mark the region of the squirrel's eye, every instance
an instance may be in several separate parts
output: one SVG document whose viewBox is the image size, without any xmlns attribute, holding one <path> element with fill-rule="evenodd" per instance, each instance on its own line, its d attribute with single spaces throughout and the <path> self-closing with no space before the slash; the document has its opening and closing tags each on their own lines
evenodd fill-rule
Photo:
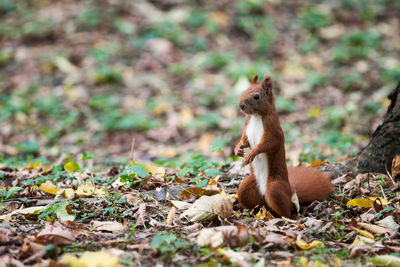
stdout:
<svg viewBox="0 0 400 267">
<path fill-rule="evenodd" d="M 253 98 L 257 100 L 261 97 L 260 96 L 259 94 L 255 94 L 253 97 L 255 97 Z"/>
</svg>

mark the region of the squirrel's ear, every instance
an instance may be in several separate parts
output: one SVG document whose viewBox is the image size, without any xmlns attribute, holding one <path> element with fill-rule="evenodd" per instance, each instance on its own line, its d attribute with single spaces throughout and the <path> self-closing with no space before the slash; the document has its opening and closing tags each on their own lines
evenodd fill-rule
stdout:
<svg viewBox="0 0 400 267">
<path fill-rule="evenodd" d="M 272 81 L 270 77 L 271 76 L 265 76 L 262 82 L 262 88 L 264 89 L 268 92 L 272 91 Z"/>
<path fill-rule="evenodd" d="M 258 74 L 256 74 L 253 78 L 251 82 L 253 84 L 258 82 Z"/>
</svg>

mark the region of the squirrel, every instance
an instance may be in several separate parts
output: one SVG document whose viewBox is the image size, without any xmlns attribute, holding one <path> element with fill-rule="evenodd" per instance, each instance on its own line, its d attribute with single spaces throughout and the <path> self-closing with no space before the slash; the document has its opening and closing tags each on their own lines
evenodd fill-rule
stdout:
<svg viewBox="0 0 400 267">
<path fill-rule="evenodd" d="M 296 193 L 300 203 L 308 202 L 316 200 L 321 201 L 325 200 L 334 188 L 328 175 L 316 169 L 305 167 L 287 167 L 286 163 L 284 143 L 284 136 L 274 102 L 274 94 L 272 88 L 272 79 L 268 76 L 264 77 L 261 83 L 258 83 L 258 74 L 252 79 L 251 84 L 247 90 L 243 92 L 240 98 L 240 108 L 245 114 L 245 123 L 243 132 L 240 141 L 235 147 L 234 152 L 236 156 L 244 156 L 244 148 L 248 147 L 251 149 L 244 158 L 243 165 L 250 164 L 250 175 L 240 183 L 237 194 L 240 205 L 245 208 L 252 209 L 258 205 L 265 205 L 269 207 L 275 214 L 289 218 L 293 217 L 294 206 L 291 200 L 294 193 Z"/>
</svg>

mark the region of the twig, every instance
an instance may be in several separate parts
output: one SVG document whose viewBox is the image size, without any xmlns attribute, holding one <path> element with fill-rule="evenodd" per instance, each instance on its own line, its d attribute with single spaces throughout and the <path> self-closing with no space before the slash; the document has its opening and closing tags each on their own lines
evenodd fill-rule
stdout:
<svg viewBox="0 0 400 267">
<path fill-rule="evenodd" d="M 132 140 L 131 147 L 130 160 L 132 162 L 133 162 L 134 154 L 135 137 L 133 135 Z"/>
<path fill-rule="evenodd" d="M 393 177 L 392 177 L 387 168 L 387 165 L 385 164 L 384 163 L 386 172 L 387 173 L 390 179 L 395 186 L 396 183 L 394 181 Z"/>
</svg>

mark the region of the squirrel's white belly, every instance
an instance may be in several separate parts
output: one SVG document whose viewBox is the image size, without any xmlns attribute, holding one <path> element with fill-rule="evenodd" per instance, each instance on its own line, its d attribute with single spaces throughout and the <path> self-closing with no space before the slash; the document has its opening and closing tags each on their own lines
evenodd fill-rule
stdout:
<svg viewBox="0 0 400 267">
<path fill-rule="evenodd" d="M 268 162 L 266 153 L 261 153 L 255 157 L 252 163 L 253 167 L 254 174 L 258 185 L 259 191 L 262 195 L 265 195 L 266 185 L 268 177 Z M 264 129 L 261 116 L 257 115 L 251 115 L 246 128 L 246 134 L 251 148 L 255 147 L 259 143 L 260 143 L 264 133 Z"/>
</svg>

